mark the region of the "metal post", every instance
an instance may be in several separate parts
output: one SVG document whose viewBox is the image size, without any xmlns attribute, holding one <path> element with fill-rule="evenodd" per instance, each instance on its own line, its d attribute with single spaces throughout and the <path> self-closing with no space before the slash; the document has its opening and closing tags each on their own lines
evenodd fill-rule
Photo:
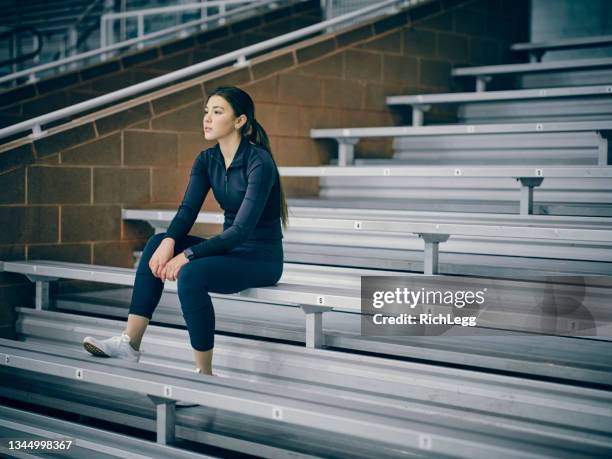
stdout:
<svg viewBox="0 0 612 459">
<path fill-rule="evenodd" d="M 126 17 L 122 17 L 121 19 L 120 26 L 120 41 L 125 41 L 127 38 L 127 21 Z M 127 10 L 127 0 L 121 0 L 121 3 L 120 10 L 124 14 Z"/>
<path fill-rule="evenodd" d="M 482 92 L 486 91 L 486 85 L 491 81 L 492 77 L 488 76 L 477 76 L 476 79 L 476 92 Z"/>
<path fill-rule="evenodd" d="M 144 34 L 144 15 L 140 13 L 137 17 L 138 24 L 138 30 L 137 34 L 138 38 L 141 38 Z M 137 49 L 142 49 L 144 46 L 144 42 L 140 41 L 137 45 Z"/>
<path fill-rule="evenodd" d="M 203 6 L 201 9 L 201 13 L 200 16 L 203 21 L 204 21 L 207 19 L 208 13 L 208 8 L 207 6 Z M 201 30 L 207 30 L 208 26 L 207 22 L 203 22 L 201 25 Z"/>
<path fill-rule="evenodd" d="M 50 289 L 50 282 L 59 280 L 57 278 L 35 275 L 26 274 L 26 276 L 30 281 L 35 283 L 35 308 L 38 310 L 51 310 Z"/>
<path fill-rule="evenodd" d="M 306 335 L 306 348 L 321 348 L 324 344 L 322 313 L 331 309 L 328 307 L 309 305 L 300 305 L 306 316 L 306 327 L 305 331 Z"/>
<path fill-rule="evenodd" d="M 612 136 L 612 131 L 599 131 L 600 139 L 598 150 L 598 166 L 606 166 L 612 163 L 612 155 L 610 139 Z"/>
<path fill-rule="evenodd" d="M 359 138 L 337 138 L 338 146 L 338 166 L 345 166 L 352 165 L 354 161 L 354 146 L 359 140 Z"/>
<path fill-rule="evenodd" d="M 16 34 L 12 34 L 12 38 L 10 41 L 10 52 L 9 57 L 12 59 L 17 57 L 17 39 Z M 12 73 L 18 72 L 17 71 L 17 62 L 12 63 Z"/>
<path fill-rule="evenodd" d="M 220 26 L 222 26 L 226 24 L 226 17 L 225 19 L 226 11 L 226 6 L 223 4 L 219 6 L 219 12 L 220 18 L 218 22 Z"/>
<path fill-rule="evenodd" d="M 424 123 L 424 112 L 429 110 L 431 107 L 431 105 L 413 105 L 412 110 L 412 126 L 422 126 Z"/>
<path fill-rule="evenodd" d="M 68 36 L 67 57 L 77 54 L 77 50 L 78 34 L 76 27 L 69 27 Z M 73 69 L 77 66 L 76 62 L 73 62 L 68 65 L 68 69 Z"/>
<path fill-rule="evenodd" d="M 157 443 L 165 445 L 174 443 L 176 438 L 176 432 L 175 428 L 176 424 L 176 405 L 174 400 L 167 399 L 150 395 L 149 397 L 156 406 L 156 425 Z"/>
<path fill-rule="evenodd" d="M 544 50 L 531 50 L 533 51 L 529 51 L 529 61 L 534 63 L 541 62 L 542 58 L 546 51 Z"/>
<path fill-rule="evenodd" d="M 100 19 L 100 48 L 106 48 L 108 39 L 107 34 L 107 24 L 106 26 L 107 21 L 103 14 Z M 100 56 L 100 60 L 102 61 L 106 60 L 106 54 L 101 54 Z"/>
<path fill-rule="evenodd" d="M 439 243 L 447 241 L 451 234 L 439 234 L 419 233 L 419 237 L 423 239 L 425 244 L 424 249 L 424 274 L 428 275 L 439 274 Z"/>
<path fill-rule="evenodd" d="M 543 182 L 543 178 L 522 177 L 517 179 L 521 182 L 520 199 L 520 215 L 531 215 L 533 212 L 533 187 L 538 186 Z"/>
</svg>

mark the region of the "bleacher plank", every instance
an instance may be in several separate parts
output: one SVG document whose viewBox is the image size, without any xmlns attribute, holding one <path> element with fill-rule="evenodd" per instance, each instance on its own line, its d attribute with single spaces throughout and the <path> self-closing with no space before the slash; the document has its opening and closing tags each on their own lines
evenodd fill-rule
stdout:
<svg viewBox="0 0 612 459">
<path fill-rule="evenodd" d="M 342 380 L 345 371 L 375 379 L 384 378 L 385 369 L 396 368 L 398 374 L 411 379 L 415 375 L 421 375 L 418 379 L 436 374 L 442 379 L 460 379 L 471 374 L 458 369 L 450 377 L 448 367 L 466 367 L 471 370 L 492 369 L 518 378 L 555 380 L 578 387 L 597 387 L 612 386 L 612 362 L 608 358 L 611 342 L 559 336 L 545 336 L 514 332 L 497 335 L 451 336 L 419 336 L 373 337 L 361 336 L 358 319 L 356 327 L 350 329 L 336 324 L 347 321 L 348 313 L 331 324 L 326 321 L 325 343 L 332 348 L 314 355 L 307 348 L 255 341 L 218 334 L 216 340 L 220 352 L 215 353 L 215 366 L 221 375 L 248 379 L 244 369 L 256 372 L 258 377 L 272 380 L 279 375 L 292 379 L 298 377 L 321 382 Z M 71 312 L 41 311 L 30 308 L 18 308 L 17 334 L 21 340 L 69 345 L 78 350 L 84 335 L 110 336 L 124 325 L 114 320 L 83 316 L 94 312 L 90 307 Z M 143 361 L 159 364 L 162 359 L 171 359 L 163 364 L 175 368 L 191 368 L 191 356 L 186 331 L 152 325 L 145 336 Z M 180 306 L 176 295 L 163 298 L 155 317 L 157 324 L 185 326 L 179 314 Z M 105 315 L 125 320 L 129 302 L 106 308 Z M 239 317 L 252 316 L 256 308 L 248 304 L 233 304 L 230 312 Z M 364 351 L 377 355 L 392 356 L 393 360 L 380 360 L 354 354 L 334 352 L 334 348 Z M 250 335 L 261 336 L 273 333 L 271 322 L 262 319 L 259 332 L 248 331 Z M 478 376 L 481 383 L 488 381 L 494 388 L 501 381 L 492 376 Z M 319 364 L 325 369 L 315 373 L 302 371 Z M 288 314 L 285 319 L 288 326 L 295 327 L 296 321 Z M 293 342 L 303 341 L 297 332 L 288 339 Z M 401 381 L 396 389 L 403 388 L 410 381 Z M 277 306 L 270 314 L 281 314 Z M 430 381 L 422 382 L 423 387 L 429 387 Z M 99 300 L 102 304 L 106 298 L 100 294 Z M 397 357 L 404 357 L 408 359 L 402 363 Z M 279 362 L 278 366 L 270 366 L 270 362 Z M 225 308 L 216 301 L 215 307 Z M 356 366 L 349 371 L 347 364 Z M 250 351 L 245 353 L 246 341 Z M 431 368 L 430 362 L 438 363 Z"/>
<path fill-rule="evenodd" d="M 607 138 L 612 127 L 612 122 L 607 120 L 531 123 L 522 123 L 463 125 L 402 126 L 363 128 L 320 129 L 310 129 L 311 138 L 318 139 L 335 139 L 338 143 L 338 165 L 343 166 L 352 164 L 354 157 L 354 145 L 364 138 L 380 138 L 391 137 L 398 141 L 403 139 L 432 136 L 460 136 L 473 137 L 477 143 L 483 142 L 481 146 L 486 147 L 493 140 L 493 145 L 507 144 L 512 147 L 513 138 L 510 134 L 516 135 L 521 134 L 543 135 L 540 141 L 545 141 L 553 133 L 563 134 L 572 133 L 576 135 L 589 131 L 596 136 L 591 145 L 598 151 L 597 165 L 608 165 L 610 156 Z M 526 136 L 529 140 L 533 142 L 532 146 L 537 146 L 538 137 Z M 516 146 L 521 147 L 519 142 Z"/>
<path fill-rule="evenodd" d="M 612 58 L 607 57 L 603 58 L 590 58 L 552 61 L 546 62 L 495 65 L 455 68 L 451 73 L 454 77 L 471 76 L 476 77 L 476 91 L 484 91 L 488 82 L 492 76 L 499 75 L 522 75 L 539 73 L 558 72 L 566 72 L 580 70 L 588 70 L 607 69 L 612 67 Z"/>
<path fill-rule="evenodd" d="M 498 434 L 505 435 L 510 432 L 528 429 L 535 434 L 546 436 L 560 434 L 547 420 L 554 422 L 571 437 L 589 428 L 593 434 L 587 443 L 596 439 L 604 441 L 606 430 L 602 425 L 606 417 L 606 406 L 612 403 L 612 399 L 607 391 L 463 370 L 332 352 L 314 352 L 293 346 L 256 342 L 249 345 L 245 339 L 223 337 L 216 348 L 217 366 L 228 378 L 221 378 L 225 382 L 235 381 L 282 384 L 283 391 L 305 391 L 317 395 L 316 399 L 327 397 L 351 398 L 357 403 L 364 402 L 381 407 L 388 406 L 391 400 L 407 400 L 400 418 L 411 418 L 413 410 L 427 412 L 429 421 L 439 425 L 454 426 L 459 415 L 467 424 L 461 427 L 471 430 L 471 425 L 483 427 L 493 421 L 491 416 L 498 418 L 497 424 L 504 426 Z M 67 355 L 71 355 L 71 347 L 76 348 L 83 333 L 92 333 L 99 336 L 111 332 L 111 328 L 121 326 L 113 321 L 73 316 L 64 314 L 57 316 L 50 312 L 33 311 L 31 321 L 25 321 L 21 329 L 28 345 L 39 348 L 62 348 Z M 144 363 L 149 368 L 157 367 L 160 373 L 169 368 L 188 367 L 191 356 L 185 331 L 165 329 L 153 326 L 142 344 L 146 351 Z M 437 401 L 437 407 L 428 405 L 433 396 Z M 568 412 L 580 412 L 582 416 L 570 416 Z M 457 387 L 462 387 L 461 396 L 457 398 Z M 565 400 L 573 400 L 569 406 Z"/>
<path fill-rule="evenodd" d="M 539 105 L 546 101 L 553 100 L 562 104 L 560 107 L 568 117 L 576 112 L 566 105 L 573 100 L 585 100 L 587 106 L 593 103 L 594 96 L 601 96 L 605 102 L 612 94 L 612 86 L 607 85 L 554 88 L 528 89 L 493 91 L 447 93 L 412 95 L 388 96 L 385 103 L 390 106 L 408 105 L 412 107 L 412 120 L 413 126 L 418 126 L 423 124 L 424 113 L 433 105 L 442 104 L 470 104 L 484 111 L 492 105 L 485 102 L 503 102 L 502 107 L 506 106 L 508 102 L 521 101 L 515 105 L 519 107 L 523 104 L 536 100 Z M 476 122 L 483 123 L 500 123 L 499 119 L 487 121 L 485 116 L 481 116 Z M 528 108 L 532 109 L 535 104 L 531 104 Z M 471 119 L 465 116 L 459 118 Z M 523 117 L 524 122 L 529 119 Z M 530 116 L 535 119 L 535 114 Z"/>
<path fill-rule="evenodd" d="M 509 48 L 513 51 L 524 51 L 528 52 L 532 62 L 539 62 L 544 54 L 549 51 L 581 49 L 605 46 L 612 46 L 612 35 L 600 35 L 598 36 L 577 37 L 565 38 L 558 38 L 558 39 L 540 42 L 515 43 Z"/>
<path fill-rule="evenodd" d="M 543 444 L 540 436 L 533 433 L 503 431 L 490 424 L 474 424 L 462 418 L 460 431 L 456 429 L 457 419 L 448 423 L 422 412 L 417 420 L 405 407 L 385 406 L 362 400 L 352 400 L 349 408 L 345 399 L 321 393 L 313 401 L 312 393 L 294 388 L 288 390 L 278 386 L 251 381 L 247 384 L 222 378 L 204 378 L 200 375 L 180 376 L 174 371 L 145 364 L 107 363 L 93 363 L 90 358 L 84 358 L 51 345 L 40 346 L 2 340 L 0 347 L 0 364 L 30 372 L 49 374 L 71 380 L 80 373 L 83 381 L 163 397 L 171 393 L 172 397 L 218 409 L 232 411 L 301 426 L 317 426 L 324 429 L 330 434 L 350 435 L 385 443 L 396 448 L 416 452 L 423 448 L 423 435 L 428 437 L 426 452 L 441 454 L 449 454 L 459 448 L 469 448 L 474 457 L 514 457 L 522 449 L 524 453 L 554 455 L 571 447 L 572 442 L 558 439 Z M 591 454 L 601 454 L 604 450 L 601 445 L 589 444 L 580 447 Z M 594 404 L 594 418 L 605 416 L 606 411 Z"/>
<path fill-rule="evenodd" d="M 65 457 L 93 457 L 102 459 L 106 458 L 155 457 L 171 459 L 184 459 L 211 458 L 215 457 L 152 442 L 100 429 L 85 426 L 75 423 L 0 405 L 0 436 L 3 440 L 0 451 L 6 457 L 12 457 L 21 451 L 10 449 L 6 439 L 34 441 L 60 441 L 64 439 L 71 441 L 69 449 L 27 449 L 27 453 L 41 454 L 41 456 L 32 455 L 28 457 L 57 457 L 58 453 Z"/>
</svg>

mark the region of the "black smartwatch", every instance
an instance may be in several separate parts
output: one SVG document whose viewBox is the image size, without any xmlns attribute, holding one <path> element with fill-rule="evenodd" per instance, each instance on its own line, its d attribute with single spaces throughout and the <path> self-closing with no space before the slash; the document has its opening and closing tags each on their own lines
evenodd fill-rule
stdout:
<svg viewBox="0 0 612 459">
<path fill-rule="evenodd" d="M 191 261 L 195 258 L 193 250 L 190 248 L 188 248 L 184 250 L 183 253 L 187 259 Z"/>
</svg>

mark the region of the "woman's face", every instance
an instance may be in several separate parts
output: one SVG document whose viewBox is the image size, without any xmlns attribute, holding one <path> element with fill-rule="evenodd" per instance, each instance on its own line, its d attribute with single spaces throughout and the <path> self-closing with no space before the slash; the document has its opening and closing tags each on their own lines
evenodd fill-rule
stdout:
<svg viewBox="0 0 612 459">
<path fill-rule="evenodd" d="M 246 120 L 245 116 L 236 117 L 232 108 L 228 102 L 222 97 L 214 95 L 209 98 L 204 111 L 203 124 L 204 135 L 206 140 L 214 141 L 239 131 Z"/>
</svg>

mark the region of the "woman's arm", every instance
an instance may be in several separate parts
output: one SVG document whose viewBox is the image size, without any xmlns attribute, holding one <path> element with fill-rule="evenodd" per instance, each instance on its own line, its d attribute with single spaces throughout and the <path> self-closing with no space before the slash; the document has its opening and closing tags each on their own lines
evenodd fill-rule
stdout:
<svg viewBox="0 0 612 459">
<path fill-rule="evenodd" d="M 276 167 L 271 158 L 257 156 L 248 167 L 247 174 L 247 186 L 244 198 L 237 213 L 232 225 L 220 234 L 191 247 L 193 258 L 222 254 L 246 241 L 258 222 L 266 204 L 271 190 L 276 180 L 277 172 Z"/>
<path fill-rule="evenodd" d="M 192 227 L 196 219 L 207 194 L 211 187 L 207 169 L 207 162 L 206 152 L 202 152 L 197 157 L 192 168 L 189 182 L 182 202 L 166 233 L 169 238 L 176 240 L 181 238 L 188 234 Z"/>
</svg>

